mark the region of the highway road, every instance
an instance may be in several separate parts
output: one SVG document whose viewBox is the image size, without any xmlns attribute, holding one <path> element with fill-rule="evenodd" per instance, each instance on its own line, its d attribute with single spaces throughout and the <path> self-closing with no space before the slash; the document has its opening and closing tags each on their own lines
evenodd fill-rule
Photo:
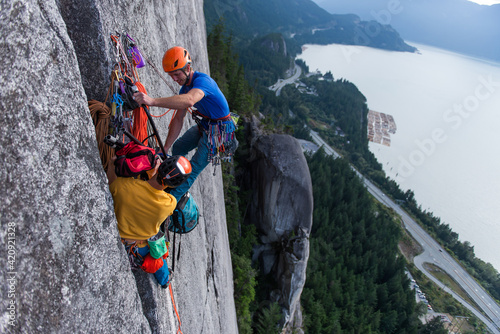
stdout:
<svg viewBox="0 0 500 334">
<path fill-rule="evenodd" d="M 302 72 L 301 68 L 296 63 L 293 71 L 293 75 L 291 77 L 284 79 L 279 79 L 277 83 L 276 83 L 272 86 L 268 88 L 276 92 L 276 96 L 279 96 L 281 92 L 281 89 L 285 86 L 293 83 L 301 76 Z"/>
<path fill-rule="evenodd" d="M 425 231 L 397 204 L 389 198 L 378 188 L 361 174 L 353 167 L 352 168 L 364 183 L 368 191 L 379 201 L 392 209 L 401 216 L 405 229 L 413 236 L 415 240 L 421 244 L 424 250 L 422 254 L 414 258 L 414 262 L 418 269 L 422 271 L 427 277 L 433 281 L 445 291 L 449 293 L 486 324 L 491 332 L 496 334 L 500 334 L 500 307 L 470 275 Z M 476 303 L 483 313 L 481 313 L 475 308 L 429 273 L 424 267 L 424 263 L 431 263 L 441 268 L 456 281 L 469 296 Z M 290 77 L 284 80 L 280 79 L 277 83 L 268 88 L 276 92 L 278 97 L 281 90 L 285 85 L 295 82 L 301 76 L 301 68 L 295 64 L 294 74 Z M 319 147 L 323 147 L 326 153 L 332 155 L 336 158 L 341 156 L 334 150 L 321 138 L 317 132 L 310 130 L 313 140 Z M 482 314 L 487 314 L 487 318 Z"/>
<path fill-rule="evenodd" d="M 493 333 L 500 333 L 500 307 L 470 275 L 425 231 L 397 204 L 383 194 L 381 190 L 376 187 L 369 181 L 364 178 L 364 182 L 369 192 L 381 202 L 392 209 L 401 216 L 405 228 L 414 238 L 418 242 L 423 246 L 424 252 L 414 259 L 414 263 L 417 267 L 421 271 L 445 291 L 449 293 L 485 323 Z M 445 271 L 454 279 L 478 306 L 491 320 L 487 318 L 475 308 L 429 273 L 424 267 L 424 263 L 431 263 L 439 267 Z"/>
</svg>

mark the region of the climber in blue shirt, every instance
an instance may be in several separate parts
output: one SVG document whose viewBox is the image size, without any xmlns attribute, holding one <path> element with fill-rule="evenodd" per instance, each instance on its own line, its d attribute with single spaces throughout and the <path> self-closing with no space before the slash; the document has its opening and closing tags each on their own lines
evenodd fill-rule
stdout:
<svg viewBox="0 0 500 334">
<path fill-rule="evenodd" d="M 185 183 L 170 192 L 178 201 L 186 191 L 187 192 L 197 177 L 210 161 L 216 165 L 226 154 L 224 143 L 235 142 L 235 125 L 231 117 L 229 107 L 225 97 L 214 80 L 209 75 L 193 70 L 191 58 L 186 48 L 177 46 L 167 50 L 162 61 L 164 71 L 168 73 L 171 78 L 181 86 L 179 94 L 169 97 L 153 98 L 143 93 L 134 94 L 135 101 L 140 104 L 178 110 L 172 119 L 164 147 L 167 152 L 172 145 L 172 154 L 185 156 L 196 147 L 196 152 L 191 159 L 192 171 L 190 176 Z M 198 124 L 189 129 L 178 139 L 188 107 Z"/>
</svg>

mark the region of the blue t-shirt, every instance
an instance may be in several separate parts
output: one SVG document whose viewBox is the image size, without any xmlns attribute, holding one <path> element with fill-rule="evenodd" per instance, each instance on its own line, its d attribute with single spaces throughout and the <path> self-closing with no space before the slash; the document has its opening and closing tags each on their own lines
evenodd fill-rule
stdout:
<svg viewBox="0 0 500 334">
<path fill-rule="evenodd" d="M 185 85 L 181 87 L 180 94 L 184 94 L 195 88 L 202 90 L 204 93 L 204 97 L 194 105 L 200 113 L 214 120 L 228 116 L 230 113 L 229 107 L 225 97 L 214 80 L 206 74 L 196 71 L 195 70 L 190 86 Z"/>
</svg>

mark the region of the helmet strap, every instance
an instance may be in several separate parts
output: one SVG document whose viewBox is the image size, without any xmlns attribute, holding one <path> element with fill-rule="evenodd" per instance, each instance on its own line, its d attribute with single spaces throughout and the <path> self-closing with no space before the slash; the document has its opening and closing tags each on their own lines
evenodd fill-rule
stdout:
<svg viewBox="0 0 500 334">
<path fill-rule="evenodd" d="M 185 85 L 189 85 L 191 80 L 191 69 L 192 71 L 191 64 L 190 63 L 186 64 L 186 65 L 187 66 L 182 69 L 180 70 L 185 74 L 186 78 L 186 82 Z M 188 64 L 189 66 L 189 70 L 187 73 L 185 69 L 187 67 Z"/>
<path fill-rule="evenodd" d="M 159 184 L 162 186 L 164 186 L 163 181 L 163 180 L 160 175 L 161 174 L 157 173 L 156 178 L 156 180 L 158 183 Z"/>
<path fill-rule="evenodd" d="M 157 177 L 153 177 L 147 181 L 152 187 L 158 190 L 163 190 L 169 186 L 163 184 L 163 182 L 160 177 L 158 173 L 156 176 Z"/>
</svg>

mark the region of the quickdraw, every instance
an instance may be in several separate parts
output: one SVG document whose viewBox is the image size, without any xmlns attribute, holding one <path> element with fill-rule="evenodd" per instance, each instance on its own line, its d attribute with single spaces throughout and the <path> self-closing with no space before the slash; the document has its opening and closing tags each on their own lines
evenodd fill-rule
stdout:
<svg viewBox="0 0 500 334">
<path fill-rule="evenodd" d="M 137 69 L 143 67 L 144 65 L 140 52 L 136 45 L 135 41 L 127 34 L 123 36 L 118 33 L 115 35 L 110 35 L 111 39 L 114 43 L 115 57 L 115 66 L 119 67 L 122 75 L 132 78 L 134 82 L 139 80 Z M 127 50 L 124 49 L 126 45 Z"/>
<path fill-rule="evenodd" d="M 145 87 L 140 83 L 137 68 L 143 67 L 145 63 L 135 41 L 126 33 L 122 35 L 118 33 L 110 35 L 115 55 L 115 65 L 112 74 L 111 88 L 113 92 L 113 97 L 111 101 L 112 109 L 110 133 L 116 141 L 126 142 L 127 140 L 124 135 L 131 134 L 142 143 L 151 147 L 162 147 L 161 142 L 153 124 L 148 124 L 149 119 L 151 123 L 149 112 L 146 106 L 140 107 L 133 99 L 133 94 L 138 91 L 146 93 Z M 151 138 L 152 142 L 148 142 Z"/>
</svg>

